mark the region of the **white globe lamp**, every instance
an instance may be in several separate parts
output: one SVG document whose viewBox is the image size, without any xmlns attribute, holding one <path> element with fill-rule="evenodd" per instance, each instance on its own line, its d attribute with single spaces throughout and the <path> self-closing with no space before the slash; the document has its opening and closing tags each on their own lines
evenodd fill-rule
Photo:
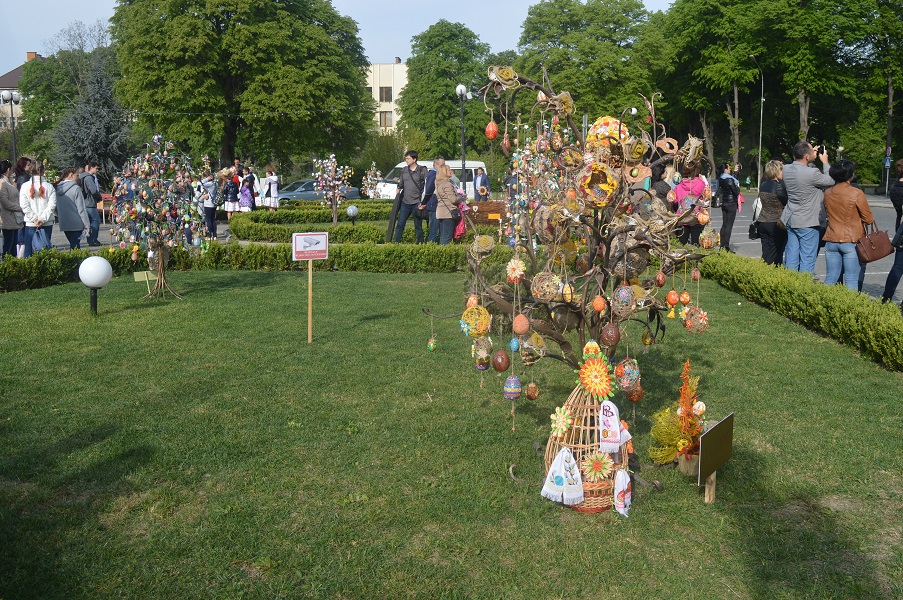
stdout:
<svg viewBox="0 0 903 600">
<path fill-rule="evenodd" d="M 354 226 L 357 217 L 359 213 L 358 207 L 354 205 L 347 206 L 346 213 L 352 222 L 352 226 Z"/>
<path fill-rule="evenodd" d="M 104 258 L 100 256 L 91 256 L 83 261 L 79 268 L 79 277 L 83 284 L 91 290 L 91 313 L 97 316 L 97 290 L 100 289 L 110 282 L 113 272 L 111 264 Z"/>
</svg>

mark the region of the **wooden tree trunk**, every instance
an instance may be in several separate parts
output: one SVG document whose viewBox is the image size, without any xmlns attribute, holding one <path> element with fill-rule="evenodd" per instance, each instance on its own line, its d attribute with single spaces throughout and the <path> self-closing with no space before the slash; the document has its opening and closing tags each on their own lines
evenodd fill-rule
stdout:
<svg viewBox="0 0 903 600">
<path fill-rule="evenodd" d="M 734 167 L 739 164 L 740 156 L 740 141 L 739 126 L 741 122 L 739 115 L 739 94 L 737 82 L 733 81 L 733 87 L 734 97 L 733 101 L 734 107 L 733 116 L 730 120 L 732 137 L 732 159 Z"/>
<path fill-rule="evenodd" d="M 888 90 L 887 93 L 887 122 L 886 147 L 889 151 L 892 147 L 893 133 L 893 107 L 894 97 L 893 74 L 889 69 L 887 77 Z"/>
<path fill-rule="evenodd" d="M 713 177 L 715 172 L 716 163 L 715 162 L 713 138 L 714 136 L 714 125 L 710 126 L 707 122 L 705 110 L 699 110 L 699 117 L 703 131 L 706 151 L 706 155 L 709 165 L 709 177 Z"/>
<path fill-rule="evenodd" d="M 172 248 L 164 244 L 158 244 L 152 249 L 154 256 L 148 259 L 150 269 L 155 272 L 157 279 L 155 284 L 151 291 L 142 299 L 165 299 L 165 295 L 167 291 L 173 296 L 178 299 L 183 299 L 183 297 L 174 291 L 166 279 L 166 273 L 170 257 L 172 252 Z"/>
<path fill-rule="evenodd" d="M 798 93 L 799 115 L 800 122 L 799 139 L 804 140 L 807 138 L 809 129 L 808 114 L 809 113 L 810 99 L 803 88 Z"/>
</svg>

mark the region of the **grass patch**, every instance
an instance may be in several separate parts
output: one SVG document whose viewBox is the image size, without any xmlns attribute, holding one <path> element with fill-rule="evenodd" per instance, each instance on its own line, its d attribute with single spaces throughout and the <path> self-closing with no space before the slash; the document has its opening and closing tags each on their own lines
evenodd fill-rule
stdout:
<svg viewBox="0 0 903 600">
<path fill-rule="evenodd" d="M 558 363 L 539 364 L 532 373 L 542 392 L 538 400 L 519 402 L 515 432 L 501 390 L 503 375 L 477 373 L 455 320 L 435 321 L 438 349 L 426 352 L 432 326 L 419 308 L 450 316 L 461 309 L 464 275 L 317 273 L 314 279 L 314 344 L 306 344 L 306 273 L 216 272 L 171 273 L 184 302 L 141 302 L 142 285 L 119 277 L 100 293 L 100 317 L 89 317 L 87 290 L 78 283 L 0 296 L 6 318 L 0 339 L 0 598 L 213 597 L 591 597 L 603 590 L 627 597 L 898 597 L 902 596 L 900 402 L 903 379 L 843 348 L 706 281 L 701 292 L 713 326 L 704 336 L 691 336 L 670 320 L 666 343 L 639 355 L 645 392 L 633 429 L 640 458 L 647 464 L 649 414 L 676 399 L 681 365 L 689 356 L 712 418 L 736 412 L 734 457 L 719 474 L 717 503 L 705 506 L 700 491 L 677 471 L 644 469 L 642 475 L 664 481 L 664 494 L 637 488 L 630 518 L 582 515 L 540 498 L 543 465 L 532 444 L 546 442 L 550 413 L 566 399 L 576 377 Z M 506 474 L 513 463 L 518 481 Z"/>
</svg>

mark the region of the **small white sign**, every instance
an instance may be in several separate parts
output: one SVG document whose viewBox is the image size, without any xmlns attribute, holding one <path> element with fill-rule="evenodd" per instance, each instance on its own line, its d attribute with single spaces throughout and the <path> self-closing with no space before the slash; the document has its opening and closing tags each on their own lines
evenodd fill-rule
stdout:
<svg viewBox="0 0 903 600">
<path fill-rule="evenodd" d="M 327 259 L 329 246 L 328 239 L 328 232 L 312 232 L 310 233 L 294 233 L 292 240 L 294 261 L 317 260 Z"/>
</svg>

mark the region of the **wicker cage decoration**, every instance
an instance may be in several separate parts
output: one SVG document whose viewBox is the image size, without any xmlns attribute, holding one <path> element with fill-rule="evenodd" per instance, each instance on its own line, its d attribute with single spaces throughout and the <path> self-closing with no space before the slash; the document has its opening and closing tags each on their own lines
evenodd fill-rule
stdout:
<svg viewBox="0 0 903 600">
<path fill-rule="evenodd" d="M 548 302 L 556 299 L 560 291 L 562 282 L 559 276 L 549 271 L 544 271 L 537 274 L 533 279 L 531 283 L 531 292 L 534 298 L 540 301 Z"/>
<path fill-rule="evenodd" d="M 489 331 L 491 324 L 491 315 L 484 307 L 478 305 L 467 308 L 463 313 L 460 321 L 462 330 L 465 334 L 471 337 L 478 338 L 486 335 Z"/>
<path fill-rule="evenodd" d="M 599 451 L 600 445 L 599 418 L 601 402 L 593 397 L 578 384 L 571 393 L 561 409 L 563 414 L 570 414 L 570 423 L 561 435 L 552 435 L 549 439 L 544 456 L 544 460 L 547 473 L 559 451 L 565 447 L 569 449 L 578 465 L 582 465 L 585 458 Z M 613 464 L 610 476 L 591 482 L 581 466 L 581 473 L 584 501 L 578 504 L 567 507 L 585 513 L 598 513 L 611 509 L 613 505 L 614 476 L 619 469 L 627 469 L 627 452 L 626 445 L 622 443 L 620 452 L 610 454 Z"/>
<path fill-rule="evenodd" d="M 492 236 L 479 234 L 475 236 L 470 248 L 471 253 L 474 257 L 478 257 L 482 255 L 487 255 L 492 252 L 492 251 L 495 246 L 495 242 Z"/>
</svg>

